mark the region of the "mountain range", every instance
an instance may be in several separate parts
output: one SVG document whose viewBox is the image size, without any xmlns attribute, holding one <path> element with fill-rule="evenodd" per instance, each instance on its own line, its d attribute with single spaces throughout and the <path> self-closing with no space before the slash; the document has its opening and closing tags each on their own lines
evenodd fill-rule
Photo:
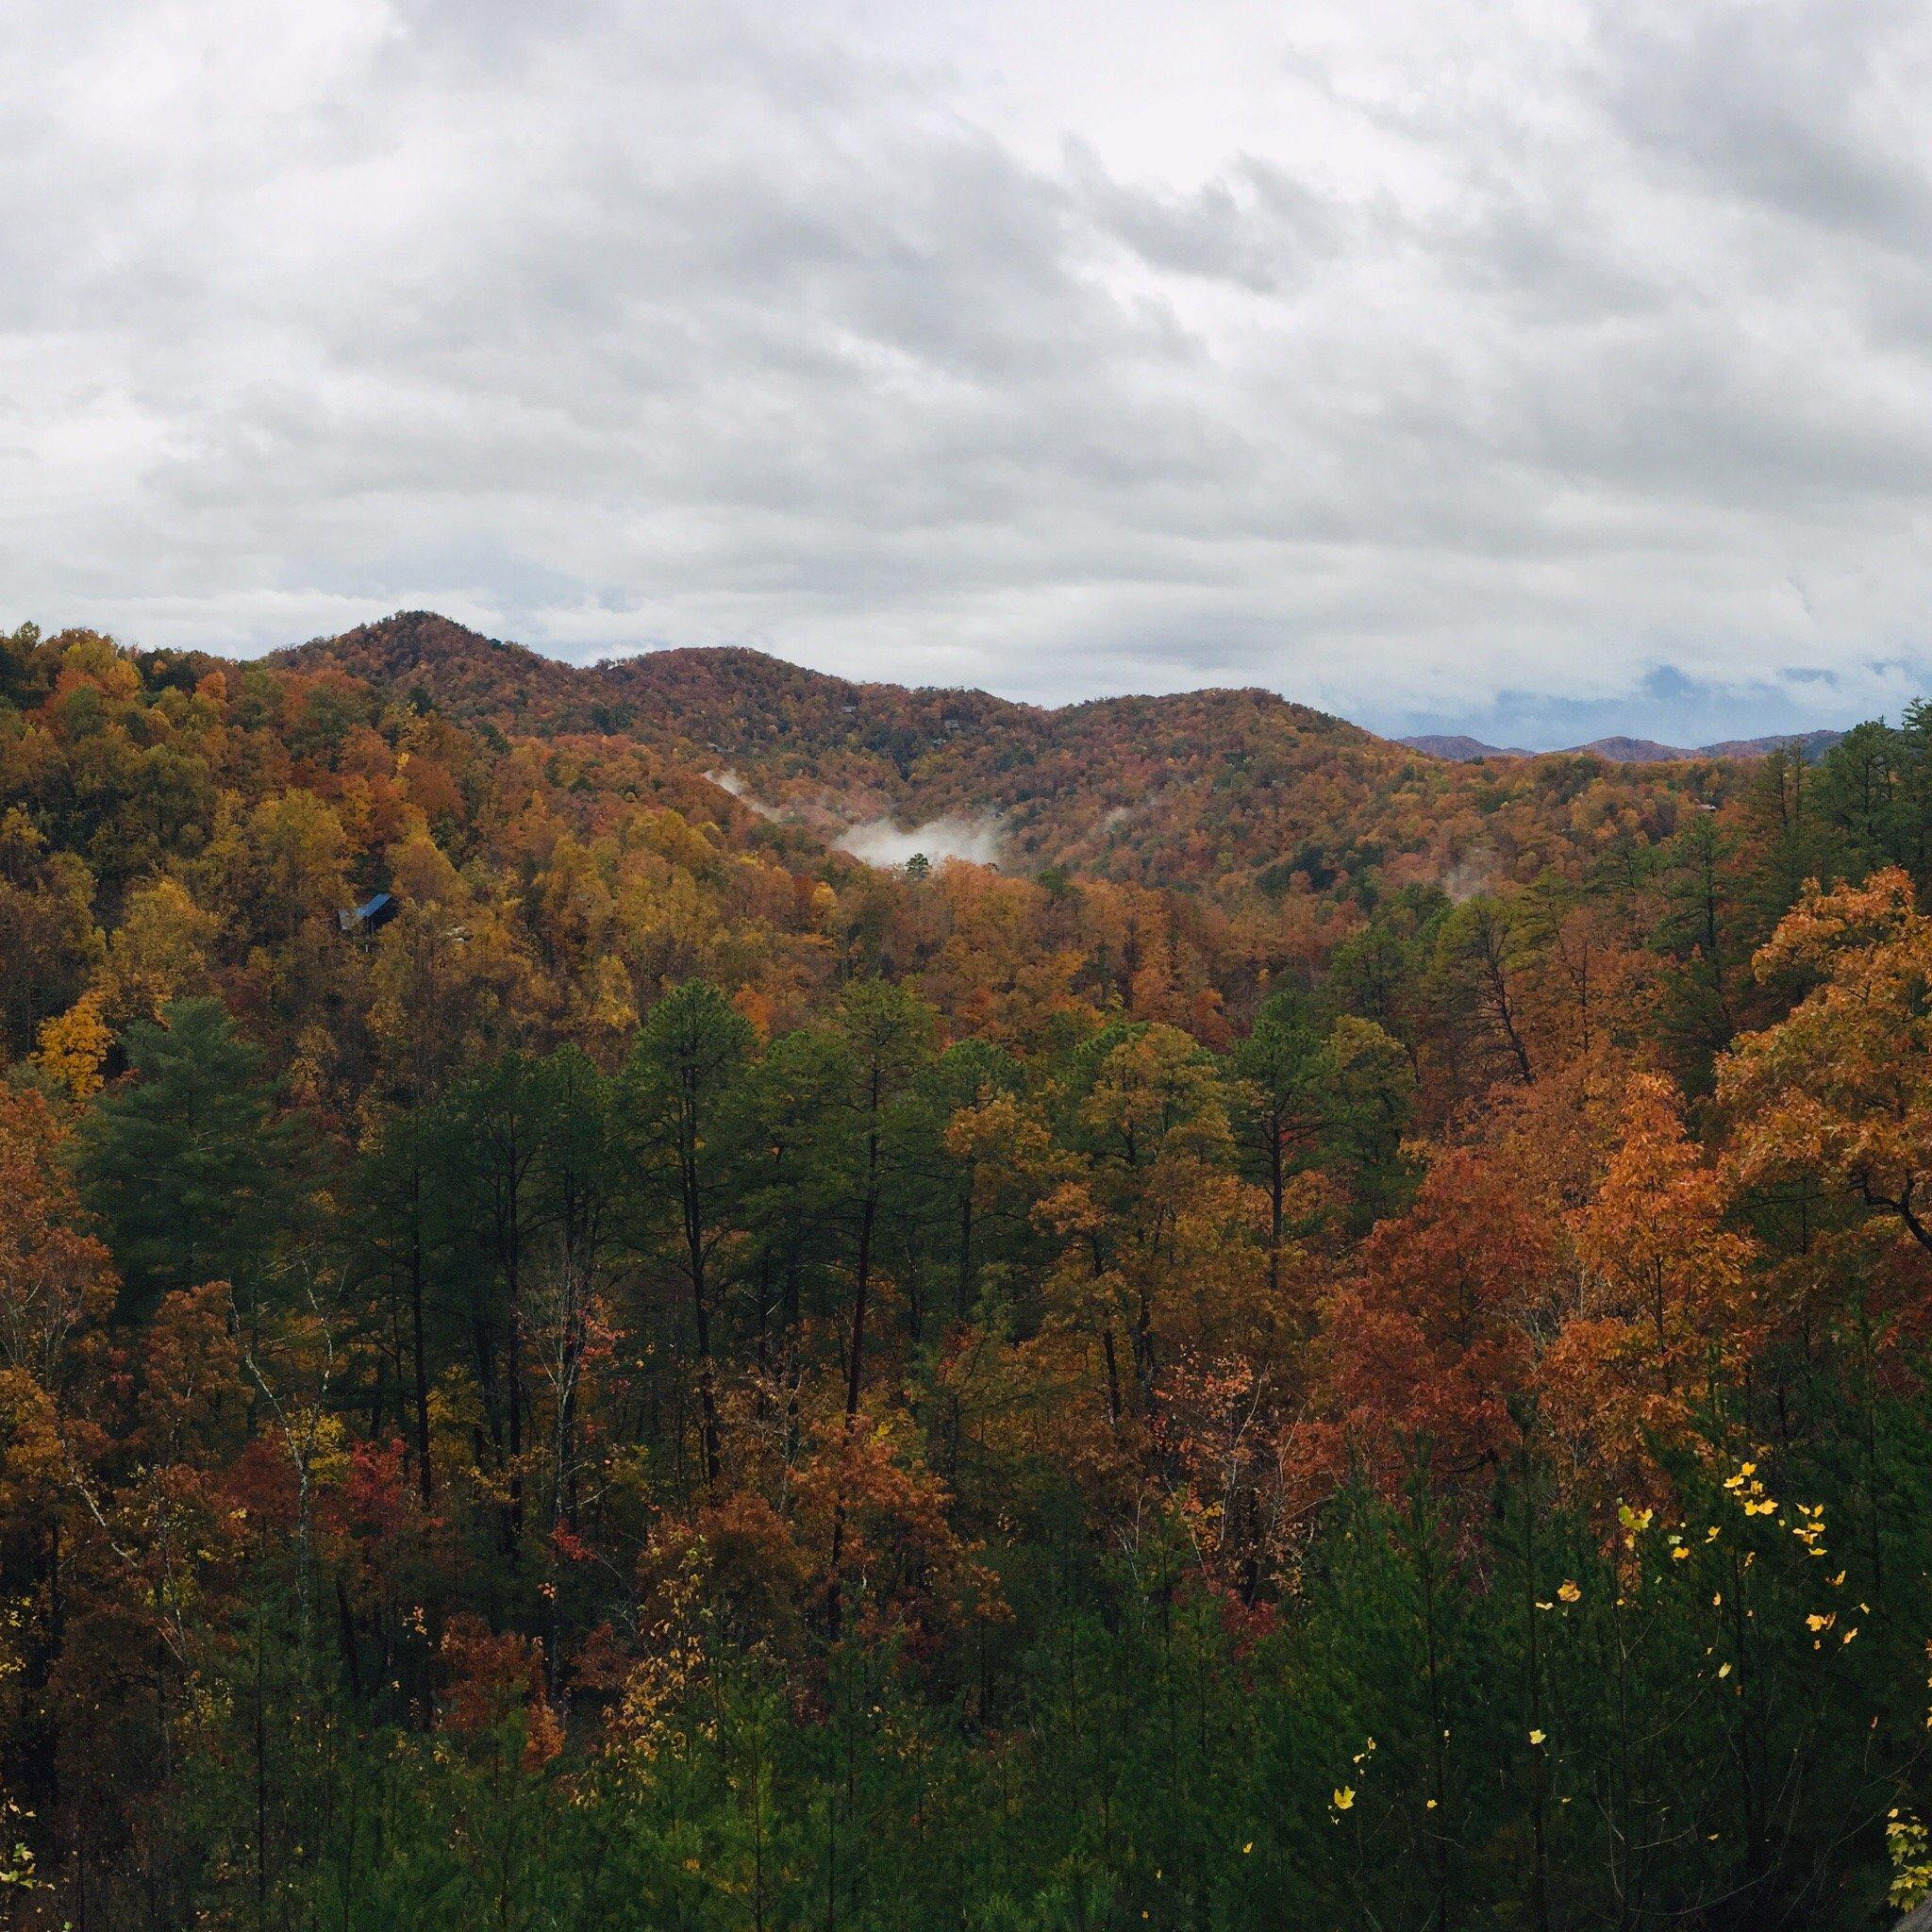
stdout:
<svg viewBox="0 0 1932 1932">
<path fill-rule="evenodd" d="M 434 612 L 406 612 L 276 654 L 277 659 L 302 668 L 328 662 L 388 688 L 418 684 L 454 714 L 557 729 L 623 730 L 655 741 L 703 741 L 745 758 L 807 742 L 865 741 L 910 779 L 912 762 L 961 736 L 987 734 L 1031 745 L 1075 744 L 1116 719 L 1178 724 L 1268 713 L 1294 729 L 1374 735 L 1259 688 L 1213 689 L 1163 696 L 1100 699 L 1058 708 L 1034 707 L 974 690 L 848 681 L 740 646 L 663 649 L 579 666 L 482 635 Z M 1445 761 L 1590 756 L 1616 764 L 1754 758 L 1790 742 L 1814 761 L 1844 734 L 1822 729 L 1684 746 L 1620 734 L 1542 754 L 1453 733 L 1407 736 L 1387 741 Z"/>
<path fill-rule="evenodd" d="M 1690 804 L 1719 804 L 1741 785 L 1745 759 L 1777 741 L 1748 741 L 1690 752 L 1614 738 L 1568 755 L 1530 756 L 1456 738 L 1394 741 L 1263 689 L 1219 689 L 1040 708 L 976 691 L 849 681 L 741 648 L 665 649 L 578 667 L 477 633 L 433 612 L 406 612 L 276 654 L 275 661 L 297 671 L 346 673 L 399 698 L 519 737 L 625 737 L 707 778 L 748 810 L 866 856 L 992 858 L 1034 873 L 1056 867 L 1134 883 L 1198 887 L 1232 904 L 1300 884 L 1346 896 L 1368 867 L 1387 883 L 1456 876 L 1473 861 L 1483 876 L 1530 875 L 1562 850 L 1581 850 L 1609 820 L 1665 830 Z"/>
<path fill-rule="evenodd" d="M 1807 732 L 1724 741 L 1696 747 L 1681 747 L 1627 736 L 1607 737 L 1548 756 L 1593 756 L 1615 763 L 1657 763 L 1715 758 L 1748 759 L 1762 757 L 1782 746 L 1795 743 L 1807 762 L 1815 762 L 1845 735 L 1838 730 L 1819 729 Z M 1467 735 L 1424 735 L 1401 738 L 1395 741 L 1424 754 L 1460 763 L 1493 758 L 1524 758 L 1541 755 L 1516 747 L 1498 747 Z"/>
</svg>

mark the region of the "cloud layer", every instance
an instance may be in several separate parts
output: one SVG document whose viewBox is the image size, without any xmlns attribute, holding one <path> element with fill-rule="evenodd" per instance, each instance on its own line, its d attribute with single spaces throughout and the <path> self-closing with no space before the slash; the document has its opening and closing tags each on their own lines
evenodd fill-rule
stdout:
<svg viewBox="0 0 1932 1932">
<path fill-rule="evenodd" d="M 1381 726 L 1575 737 L 1578 721 L 1681 737 L 1845 721 L 1932 685 L 1932 15 L 1914 0 L 1309 0 L 1294 8 L 1124 0 L 1104 17 L 1062 0 L 934 10 L 903 0 L 512 7 L 500 0 L 23 2 L 0 85 L 10 154 L 0 198 L 0 617 L 99 623 L 135 640 L 254 650 L 421 604 L 576 658 L 656 643 L 748 642 L 846 674 L 974 684 L 1043 700 L 1225 681 L 1264 684 Z"/>
</svg>

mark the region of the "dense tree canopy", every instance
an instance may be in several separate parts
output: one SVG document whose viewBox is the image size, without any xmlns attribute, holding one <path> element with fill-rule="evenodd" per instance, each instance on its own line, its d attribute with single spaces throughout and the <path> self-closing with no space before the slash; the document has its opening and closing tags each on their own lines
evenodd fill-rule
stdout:
<svg viewBox="0 0 1932 1932">
<path fill-rule="evenodd" d="M 29 1927 L 1076 1928 L 1863 1926 L 1924 1888 L 1932 1456 L 1924 1377 L 1932 1333 L 1932 786 L 1927 713 L 1854 732 L 1824 759 L 1615 770 L 1587 758 L 1451 768 L 1250 692 L 1035 714 L 962 693 L 898 693 L 677 655 L 601 683 L 413 624 L 251 668 L 22 628 L 0 655 L 0 1728 L 9 1922 Z M 871 869 L 702 774 L 726 737 L 763 800 L 1005 813 L 1013 864 Z M 380 924 L 338 916 L 382 890 L 396 912 Z"/>
</svg>

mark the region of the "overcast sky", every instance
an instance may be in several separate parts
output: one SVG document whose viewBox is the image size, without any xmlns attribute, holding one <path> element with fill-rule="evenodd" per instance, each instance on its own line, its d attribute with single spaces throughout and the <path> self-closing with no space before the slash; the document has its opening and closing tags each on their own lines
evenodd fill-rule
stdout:
<svg viewBox="0 0 1932 1932">
<path fill-rule="evenodd" d="M 421 606 L 575 658 L 646 644 L 745 642 L 847 675 L 976 685 L 1036 699 L 1257 682 L 1388 730 L 1454 727 L 1539 744 L 1622 729 L 1695 740 L 1890 712 L 1932 681 L 1932 20 L 1924 0 L 1314 0 L 1260 6 L 1165 0 L 788 0 L 763 7 L 590 0 L 0 0 L 0 621 L 98 624 L 133 641 L 254 651 Z"/>
</svg>

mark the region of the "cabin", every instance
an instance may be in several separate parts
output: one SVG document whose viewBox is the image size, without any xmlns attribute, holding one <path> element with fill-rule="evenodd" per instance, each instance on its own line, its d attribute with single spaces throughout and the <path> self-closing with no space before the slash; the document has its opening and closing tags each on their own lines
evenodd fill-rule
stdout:
<svg viewBox="0 0 1932 1932">
<path fill-rule="evenodd" d="M 340 929 L 345 934 L 360 936 L 373 935 L 396 916 L 400 907 L 389 891 L 377 891 L 365 901 L 355 907 L 339 910 L 337 916 Z"/>
</svg>

